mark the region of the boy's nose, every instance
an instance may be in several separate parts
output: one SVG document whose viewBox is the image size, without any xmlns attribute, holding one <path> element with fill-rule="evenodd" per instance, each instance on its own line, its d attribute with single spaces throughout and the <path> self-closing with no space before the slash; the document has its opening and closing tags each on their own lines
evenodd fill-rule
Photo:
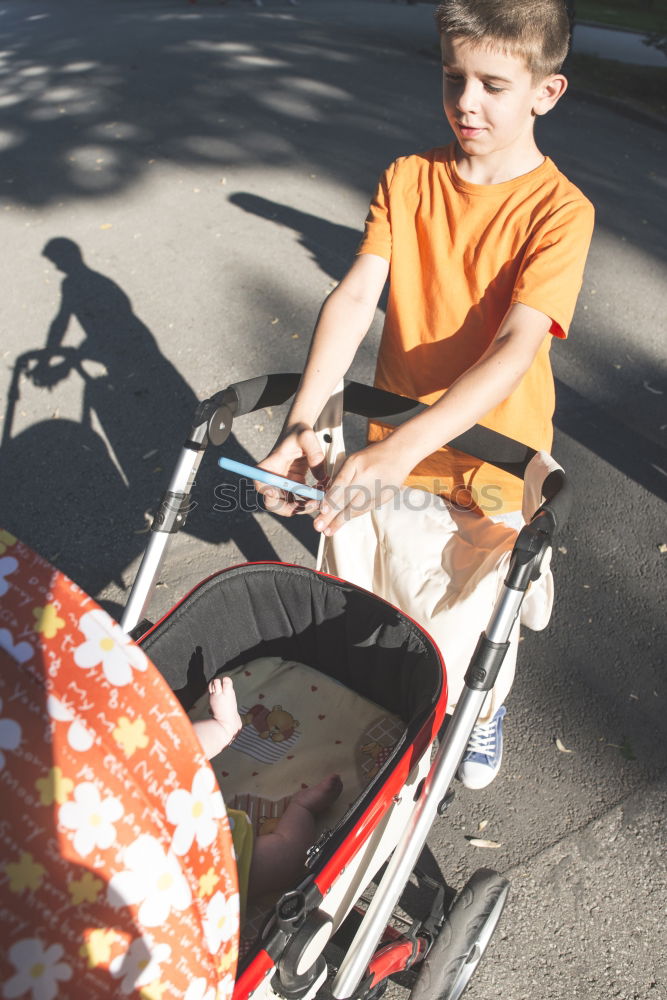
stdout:
<svg viewBox="0 0 667 1000">
<path fill-rule="evenodd" d="M 464 114 L 474 112 L 477 108 L 478 102 L 474 82 L 471 81 L 465 84 L 459 92 L 456 103 L 457 110 Z"/>
</svg>

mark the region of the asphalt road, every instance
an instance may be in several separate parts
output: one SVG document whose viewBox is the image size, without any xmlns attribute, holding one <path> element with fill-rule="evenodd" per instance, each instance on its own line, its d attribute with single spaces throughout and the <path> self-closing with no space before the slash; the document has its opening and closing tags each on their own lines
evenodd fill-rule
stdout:
<svg viewBox="0 0 667 1000">
<path fill-rule="evenodd" d="M 354 250 L 375 179 L 395 156 L 448 141 L 429 8 L 358 0 L 304 0 L 301 6 L 173 0 L 6 0 L 0 3 L 0 213 L 3 221 L 0 391 L 7 400 L 2 430 L 0 523 L 47 556 L 114 612 L 122 605 L 145 542 L 146 515 L 164 488 L 195 401 L 234 381 L 267 371 L 300 369 L 319 302 L 343 272 Z M 540 144 L 597 205 L 597 228 L 571 337 L 552 351 L 558 384 L 555 453 L 577 486 L 576 506 L 555 561 L 558 602 L 547 630 L 525 636 L 506 724 L 507 760 L 497 781 L 485 793 L 458 793 L 447 817 L 433 827 L 430 858 L 456 887 L 478 866 L 494 866 L 512 878 L 511 903 L 468 995 L 473 1000 L 582 997 L 591 1000 L 667 998 L 667 956 L 665 589 L 667 380 L 665 376 L 665 132 L 570 94 L 540 126 Z M 196 509 L 161 578 L 153 609 L 165 610 L 210 570 L 248 559 L 278 558 L 313 565 L 315 538 L 307 518 L 286 522 L 242 509 L 224 517 L 214 510 L 213 489 L 224 479 L 211 459 L 199 479 Z M 18 374 L 23 354 L 44 349 L 50 329 L 79 359 L 53 388 L 39 387 Z M 238 421 L 231 457 L 264 456 L 281 424 L 277 409 Z M 354 376 L 370 380 L 381 315 L 354 364 Z M 474 848 L 467 840 L 482 824 L 499 849 Z"/>
</svg>

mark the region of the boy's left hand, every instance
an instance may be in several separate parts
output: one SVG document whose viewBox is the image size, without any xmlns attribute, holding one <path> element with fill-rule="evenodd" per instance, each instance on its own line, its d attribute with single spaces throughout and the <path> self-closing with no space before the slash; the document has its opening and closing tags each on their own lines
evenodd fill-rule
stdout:
<svg viewBox="0 0 667 1000">
<path fill-rule="evenodd" d="M 410 472 L 410 467 L 404 468 L 394 449 L 388 446 L 391 439 L 369 445 L 348 457 L 330 486 L 314 522 L 315 529 L 328 536 L 332 535 L 351 519 L 383 505 L 395 497 Z"/>
</svg>

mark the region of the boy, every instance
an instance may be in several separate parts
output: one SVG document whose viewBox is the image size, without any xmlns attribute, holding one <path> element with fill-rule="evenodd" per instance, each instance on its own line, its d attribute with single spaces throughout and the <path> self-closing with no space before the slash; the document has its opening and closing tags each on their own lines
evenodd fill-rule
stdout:
<svg viewBox="0 0 667 1000">
<path fill-rule="evenodd" d="M 538 450 L 551 448 L 554 387 L 548 354 L 552 335 L 565 338 L 578 295 L 593 224 L 593 206 L 538 150 L 533 133 L 535 118 L 551 110 L 568 87 L 560 69 L 569 45 L 569 22 L 564 0 L 443 0 L 436 12 L 442 50 L 444 111 L 456 139 L 448 146 L 399 159 L 383 174 L 369 211 L 365 232 L 353 266 L 322 307 L 300 386 L 279 440 L 263 466 L 292 478 L 302 478 L 307 468 L 321 475 L 323 457 L 312 428 L 322 406 L 349 366 L 369 326 L 387 277 L 391 283 L 374 384 L 432 405 L 395 430 L 371 424 L 368 446 L 347 458 L 328 490 L 314 522 L 316 530 L 331 536 L 349 519 L 387 501 L 403 483 L 425 487 L 464 507 L 517 522 L 521 504 L 521 484 L 488 465 L 471 461 L 446 444 L 477 422 L 518 439 Z M 470 787 L 485 787 L 501 766 L 503 706 L 476 727 L 458 775 Z M 269 488 L 257 486 L 271 501 L 271 510 L 287 515 L 316 509 Z"/>
</svg>

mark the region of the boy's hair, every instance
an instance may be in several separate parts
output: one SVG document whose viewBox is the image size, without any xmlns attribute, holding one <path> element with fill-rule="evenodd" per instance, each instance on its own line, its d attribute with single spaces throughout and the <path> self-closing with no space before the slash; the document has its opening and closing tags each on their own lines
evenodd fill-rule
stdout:
<svg viewBox="0 0 667 1000">
<path fill-rule="evenodd" d="M 459 37 L 475 42 L 495 42 L 513 54 L 523 58 L 535 82 L 559 71 L 567 55 L 570 41 L 570 21 L 564 0 L 442 0 L 436 11 L 436 22 L 441 36 Z"/>
</svg>

